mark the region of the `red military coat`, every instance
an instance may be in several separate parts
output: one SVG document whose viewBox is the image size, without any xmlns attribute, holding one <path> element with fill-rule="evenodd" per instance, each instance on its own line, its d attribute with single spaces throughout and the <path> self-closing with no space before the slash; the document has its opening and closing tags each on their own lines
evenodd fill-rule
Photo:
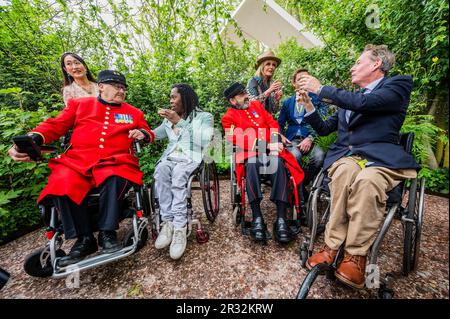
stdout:
<svg viewBox="0 0 450 319">
<path fill-rule="evenodd" d="M 238 181 L 243 175 L 243 164 L 246 159 L 252 157 L 257 156 L 256 144 L 258 139 L 266 140 L 270 144 L 270 138 L 272 134 L 279 134 L 279 127 L 278 123 L 271 114 L 267 112 L 259 101 L 255 100 L 250 102 L 249 108 L 242 110 L 233 108 L 229 108 L 222 118 L 222 122 L 227 140 L 239 147 L 236 156 L 236 173 Z M 293 155 L 285 149 L 278 155 L 284 160 L 285 164 L 294 180 L 298 184 L 304 179 L 304 173 Z"/>
<path fill-rule="evenodd" d="M 99 186 L 106 178 L 115 175 L 122 177 L 141 186 L 143 174 L 140 170 L 138 158 L 132 152 L 132 139 L 128 138 L 129 130 L 136 129 L 144 129 L 150 136 L 153 142 L 154 136 L 145 119 L 143 112 L 125 102 L 118 106 L 112 106 L 104 104 L 94 97 L 89 97 L 69 100 L 66 108 L 59 113 L 57 117 L 48 119 L 35 128 L 32 132 L 40 134 L 43 138 L 45 143 L 49 143 L 64 135 L 67 131 L 73 128 L 70 144 L 66 152 L 59 157 L 50 160 L 49 165 L 52 171 L 47 185 L 41 193 L 38 202 L 48 195 L 69 196 L 75 203 L 80 204 L 91 188 Z"/>
</svg>

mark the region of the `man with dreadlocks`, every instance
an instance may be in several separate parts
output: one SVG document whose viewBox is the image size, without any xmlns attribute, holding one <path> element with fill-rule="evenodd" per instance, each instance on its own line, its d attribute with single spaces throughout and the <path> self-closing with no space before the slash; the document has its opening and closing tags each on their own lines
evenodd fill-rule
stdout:
<svg viewBox="0 0 450 319">
<path fill-rule="evenodd" d="M 162 124 L 153 131 L 156 140 L 168 138 L 169 143 L 161 158 L 156 165 L 154 174 L 156 193 L 159 199 L 162 228 L 155 242 L 155 248 L 160 249 L 170 246 L 170 258 L 179 259 L 184 253 L 186 246 L 187 225 L 186 186 L 189 177 L 202 161 L 202 151 L 211 140 L 213 132 L 213 115 L 203 111 L 198 107 L 198 97 L 194 90 L 187 84 L 174 84 L 171 89 L 170 98 L 171 109 L 159 109 L 158 114 L 164 118 Z"/>
</svg>

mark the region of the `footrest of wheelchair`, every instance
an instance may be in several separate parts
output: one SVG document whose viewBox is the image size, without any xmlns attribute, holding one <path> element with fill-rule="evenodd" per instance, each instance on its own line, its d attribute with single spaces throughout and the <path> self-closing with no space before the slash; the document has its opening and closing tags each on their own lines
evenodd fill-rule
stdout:
<svg viewBox="0 0 450 319">
<path fill-rule="evenodd" d="M 251 222 L 247 221 L 243 221 L 242 223 L 241 221 L 241 230 L 243 235 L 246 236 L 250 236 L 250 234 Z M 272 235 L 267 229 L 266 232 L 266 236 L 267 240 L 271 240 L 272 239 Z"/>
</svg>

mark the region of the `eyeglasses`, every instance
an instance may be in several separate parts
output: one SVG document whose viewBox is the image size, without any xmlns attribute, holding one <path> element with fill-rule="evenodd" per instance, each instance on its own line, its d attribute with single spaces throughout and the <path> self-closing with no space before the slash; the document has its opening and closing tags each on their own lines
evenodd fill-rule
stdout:
<svg viewBox="0 0 450 319">
<path fill-rule="evenodd" d="M 117 83 L 112 82 L 110 83 L 106 83 L 112 86 L 116 89 L 119 90 L 123 90 L 125 92 L 127 91 L 127 87 L 125 85 Z"/>
</svg>

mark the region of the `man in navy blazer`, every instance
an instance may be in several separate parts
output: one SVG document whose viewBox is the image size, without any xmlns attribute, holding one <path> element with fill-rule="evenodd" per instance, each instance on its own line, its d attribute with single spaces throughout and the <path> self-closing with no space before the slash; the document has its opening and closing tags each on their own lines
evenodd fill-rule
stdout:
<svg viewBox="0 0 450 319">
<path fill-rule="evenodd" d="M 325 233 L 325 246 L 321 251 L 308 259 L 307 266 L 311 268 L 320 262 L 332 263 L 340 246 L 344 244 L 345 254 L 344 259 L 336 271 L 336 277 L 347 285 L 357 288 L 364 288 L 366 257 L 384 217 L 387 193 L 404 179 L 416 177 L 419 166 L 411 155 L 407 153 L 399 143 L 399 132 L 405 119 L 413 82 L 411 77 L 402 75 L 387 77 L 388 72 L 394 64 L 395 57 L 385 45 L 367 45 L 351 70 L 352 83 L 360 87 L 362 92 L 353 92 L 329 86 L 322 86 L 316 78 L 306 75 L 301 78 L 302 91 L 298 100 L 304 105 L 307 112 L 305 119 L 316 131 L 319 135 L 327 135 L 337 130 L 337 139 L 327 153 L 324 163 L 331 181 L 329 185 L 331 194 L 331 214 Z M 331 102 L 339 108 L 337 112 L 324 122 L 317 113 L 308 96 L 307 92 L 315 93 L 323 100 Z"/>
</svg>

